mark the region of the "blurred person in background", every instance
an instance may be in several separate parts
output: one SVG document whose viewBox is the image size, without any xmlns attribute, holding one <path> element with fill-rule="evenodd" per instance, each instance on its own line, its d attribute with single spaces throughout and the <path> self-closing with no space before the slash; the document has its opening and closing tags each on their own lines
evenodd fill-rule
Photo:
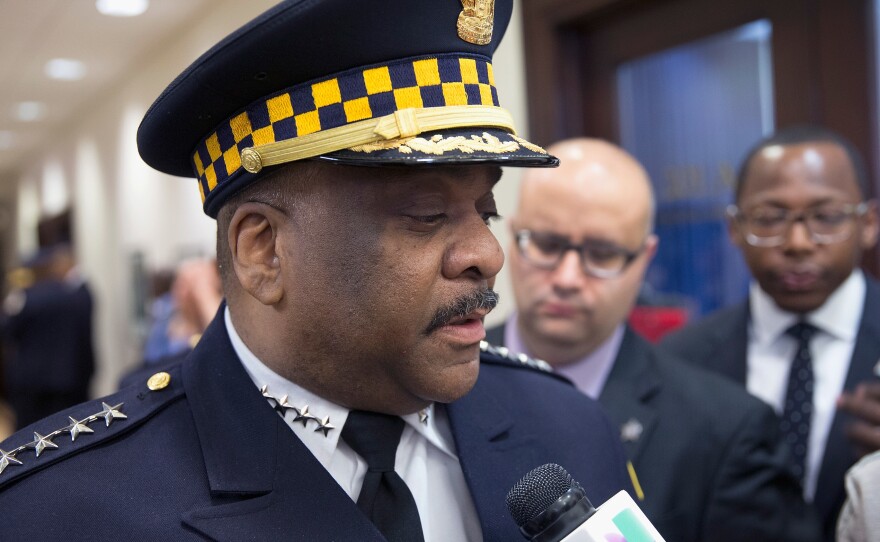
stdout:
<svg viewBox="0 0 880 542">
<path fill-rule="evenodd" d="M 183 361 L 196 345 L 222 303 L 223 293 L 216 260 L 198 258 L 185 261 L 176 270 L 171 278 L 168 291 L 154 300 L 151 312 L 154 318 L 144 351 L 144 358 L 139 366 L 122 377 L 119 384 L 120 388 L 133 384 L 146 382 L 149 377 L 158 371 L 167 370 Z"/>
<path fill-rule="evenodd" d="M 33 282 L 21 288 L 11 290 L 4 301 L 2 327 L 6 345 L 5 379 L 10 404 L 15 414 L 17 428 L 24 427 L 54 412 L 86 400 L 89 394 L 89 386 L 95 367 L 92 330 L 93 302 L 90 290 L 78 271 L 71 247 L 65 243 L 40 250 L 27 264 L 32 274 Z"/>
<path fill-rule="evenodd" d="M 559 169 L 525 171 L 517 210 L 511 220 L 513 238 L 508 257 L 517 310 L 504 325 L 487 331 L 487 341 L 546 361 L 587 395 L 598 399 L 620 431 L 620 437 L 633 464 L 634 485 L 643 493 L 642 508 L 666 540 L 679 542 L 802 541 L 819 540 L 819 526 L 813 511 L 805 504 L 790 466 L 788 451 L 779 439 L 777 418 L 769 407 L 725 379 L 659 352 L 626 323 L 659 242 L 653 232 L 654 202 L 650 181 L 644 168 L 625 150 L 599 139 L 576 139 L 559 142 L 547 149 L 562 160 Z"/>
<path fill-rule="evenodd" d="M 215 260 L 197 258 L 184 261 L 173 273 L 158 274 L 153 281 L 167 282 L 167 288 L 159 288 L 159 293 L 151 305 L 152 324 L 145 346 L 143 358 L 146 365 L 187 353 L 193 348 L 218 309 L 223 297 L 221 284 Z"/>
<path fill-rule="evenodd" d="M 847 472 L 845 483 L 847 494 L 847 499 L 841 511 L 837 527 L 837 542 L 880 542 L 880 452 L 875 452 L 864 457 Z"/>
<path fill-rule="evenodd" d="M 880 284 L 859 269 L 862 255 L 878 241 L 877 203 L 869 198 L 869 181 L 862 159 L 851 143 L 827 129 L 805 126 L 785 129 L 755 145 L 742 164 L 735 189 L 735 204 L 728 209 L 730 238 L 742 252 L 753 278 L 746 301 L 723 309 L 665 338 L 662 346 L 676 355 L 730 378 L 773 407 L 781 417 L 780 427 L 791 449 L 806 500 L 813 502 L 823 521 L 825 540 L 833 540 L 839 511 L 845 497 L 844 474 L 861 456 L 880 447 L 880 381 L 876 373 L 880 350 Z"/>
</svg>

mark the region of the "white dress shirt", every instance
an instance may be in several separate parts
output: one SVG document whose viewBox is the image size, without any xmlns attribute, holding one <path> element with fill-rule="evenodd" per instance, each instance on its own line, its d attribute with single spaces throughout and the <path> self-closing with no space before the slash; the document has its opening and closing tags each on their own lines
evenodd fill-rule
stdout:
<svg viewBox="0 0 880 542">
<path fill-rule="evenodd" d="M 570 379 L 580 391 L 593 399 L 598 399 L 613 367 L 622 342 L 626 327 L 622 324 L 617 327 L 609 338 L 589 354 L 578 360 L 564 365 L 554 366 L 554 371 Z M 520 335 L 518 328 L 518 313 L 514 312 L 507 321 L 504 329 L 505 333 L 504 344 L 511 352 L 536 357 L 534 353 L 528 351 Z"/>
<path fill-rule="evenodd" d="M 420 422 L 420 412 L 402 416 L 405 426 L 396 452 L 395 470 L 407 484 L 417 505 L 426 542 L 455 541 L 482 541 L 482 533 L 478 517 L 458 459 L 448 420 L 444 410 L 430 406 L 424 411 L 428 416 L 426 423 Z M 259 389 L 268 385 L 268 393 L 277 398 L 287 397 L 289 403 L 298 408 L 308 407 L 309 413 L 323 420 L 328 417 L 333 428 L 326 434 L 316 430 L 317 422 L 311 421 L 305 426 L 300 422 L 293 422 L 294 412 L 289 410 L 284 419 L 296 435 L 353 500 L 357 501 L 367 468 L 366 462 L 338 437 L 349 413 L 348 409 L 320 397 L 275 373 L 258 359 L 243 342 L 234 328 L 228 307 L 225 312 L 225 322 L 232 345 L 248 374 Z"/>
<path fill-rule="evenodd" d="M 827 439 L 836 410 L 836 400 L 842 391 L 849 368 L 862 315 L 866 288 L 865 276 L 857 269 L 837 289 L 820 308 L 806 315 L 804 319 L 819 329 L 810 342 L 814 377 L 813 410 L 804 481 L 804 496 L 809 502 L 813 499 Z M 771 405 L 778 414 L 782 413 L 787 389 L 789 368 L 797 349 L 797 340 L 786 334 L 786 330 L 800 319 L 799 315 L 783 311 L 773 301 L 754 281 L 750 288 L 750 321 L 748 335 L 747 390 Z"/>
</svg>

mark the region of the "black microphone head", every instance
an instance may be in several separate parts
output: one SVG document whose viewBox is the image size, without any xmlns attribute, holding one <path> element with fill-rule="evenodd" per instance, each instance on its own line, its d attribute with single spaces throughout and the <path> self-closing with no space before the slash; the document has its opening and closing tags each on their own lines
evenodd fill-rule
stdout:
<svg viewBox="0 0 880 542">
<path fill-rule="evenodd" d="M 564 468 L 557 464 L 549 463 L 536 468 L 528 473 L 509 490 L 506 500 L 508 508 L 518 526 L 522 528 L 526 523 L 540 515 L 553 505 L 562 496 L 572 489 L 582 490 L 581 486 L 574 480 Z"/>
</svg>

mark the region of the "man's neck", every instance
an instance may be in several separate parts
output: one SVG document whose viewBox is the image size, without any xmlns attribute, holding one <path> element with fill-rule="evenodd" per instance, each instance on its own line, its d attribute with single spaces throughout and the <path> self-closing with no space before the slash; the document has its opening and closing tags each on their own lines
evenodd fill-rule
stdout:
<svg viewBox="0 0 880 542">
<path fill-rule="evenodd" d="M 521 321 L 517 320 L 517 331 L 525 349 L 530 356 L 543 360 L 555 367 L 567 365 L 588 357 L 602 344 L 607 340 L 607 335 L 589 342 L 579 344 L 571 343 L 562 343 L 558 341 L 547 339 L 531 332 L 522 325 Z"/>
</svg>

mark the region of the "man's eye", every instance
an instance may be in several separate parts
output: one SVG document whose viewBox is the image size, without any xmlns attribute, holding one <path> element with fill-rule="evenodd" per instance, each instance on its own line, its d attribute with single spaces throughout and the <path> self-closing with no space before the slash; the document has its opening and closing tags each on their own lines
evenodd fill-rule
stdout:
<svg viewBox="0 0 880 542">
<path fill-rule="evenodd" d="M 776 226 L 785 222 L 787 218 L 783 215 L 779 214 L 755 214 L 750 217 L 751 222 L 757 226 L 768 227 Z"/>
<path fill-rule="evenodd" d="M 587 255 L 591 261 L 598 262 L 608 262 L 616 260 L 624 256 L 621 251 L 612 247 L 591 247 L 586 250 Z"/>
<path fill-rule="evenodd" d="M 442 214 L 426 215 L 410 215 L 410 218 L 422 224 L 430 225 L 434 225 L 440 222 L 446 218 L 446 215 L 441 213 Z"/>
<path fill-rule="evenodd" d="M 836 210 L 820 210 L 815 212 L 813 218 L 821 224 L 832 225 L 838 224 L 844 221 L 847 217 L 846 213 Z"/>
<path fill-rule="evenodd" d="M 535 247 L 540 251 L 546 254 L 556 254 L 562 252 L 567 247 L 567 243 L 561 239 L 551 238 L 539 238 L 533 237 L 532 241 Z"/>
</svg>

